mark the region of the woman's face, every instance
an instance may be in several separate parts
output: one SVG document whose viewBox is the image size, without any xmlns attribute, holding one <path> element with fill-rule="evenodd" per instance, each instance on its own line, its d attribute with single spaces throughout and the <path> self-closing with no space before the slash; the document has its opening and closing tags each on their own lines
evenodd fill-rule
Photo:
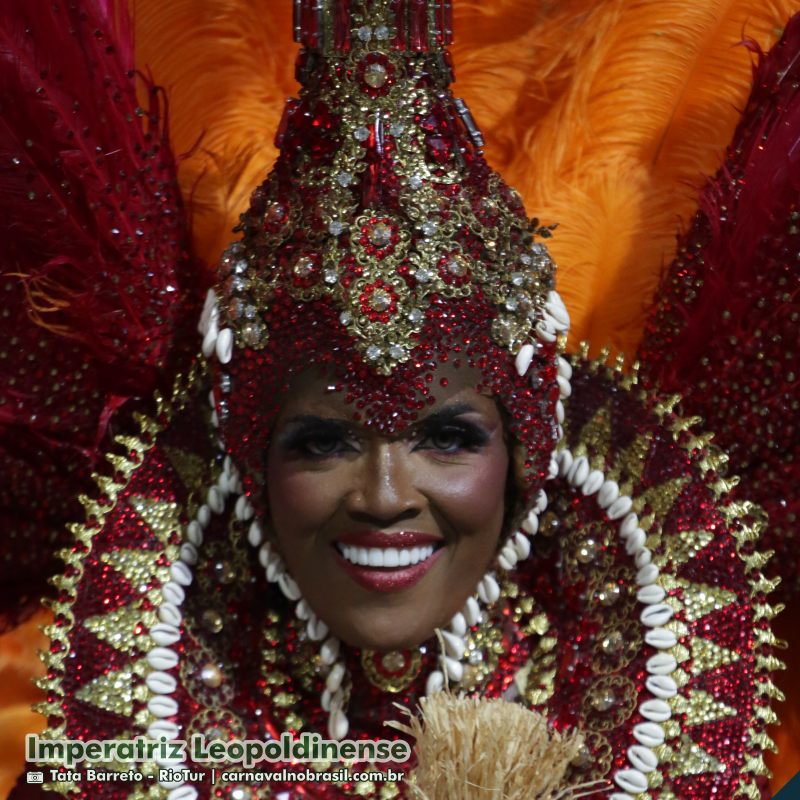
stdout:
<svg viewBox="0 0 800 800">
<path fill-rule="evenodd" d="M 437 390 L 436 402 L 420 414 L 417 422 L 392 436 L 382 435 L 353 421 L 353 406 L 346 404 L 342 393 L 328 389 L 329 380 L 308 371 L 295 381 L 283 404 L 268 453 L 267 482 L 271 534 L 308 603 L 338 638 L 354 646 L 384 651 L 399 650 L 418 645 L 460 610 L 495 556 L 504 520 L 509 459 L 501 414 L 495 401 L 475 391 L 476 375 L 466 368 L 448 373 L 448 385 Z"/>
</svg>

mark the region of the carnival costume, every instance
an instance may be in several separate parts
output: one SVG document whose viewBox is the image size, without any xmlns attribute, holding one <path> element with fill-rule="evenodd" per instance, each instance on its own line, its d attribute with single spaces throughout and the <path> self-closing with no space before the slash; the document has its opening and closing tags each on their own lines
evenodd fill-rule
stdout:
<svg viewBox="0 0 800 800">
<path fill-rule="evenodd" d="M 450 4 L 439 0 L 298 2 L 294 5 L 301 95 L 288 103 L 277 139 L 279 159 L 240 220 L 241 238 L 224 253 L 214 286 L 202 286 L 193 257 L 157 88 L 139 106 L 124 16 L 92 3 L 6 11 L 0 90 L 3 113 L 15 112 L 1 140 L 5 216 L 13 222 L 4 244 L 7 396 L 2 407 L 9 543 L 19 582 L 5 581 L 7 614 L 21 616 L 38 596 L 23 597 L 49 548 L 61 544 L 42 709 L 52 738 L 267 739 L 311 730 L 338 739 L 384 739 L 386 722 L 445 686 L 484 698 L 501 698 L 544 713 L 555 730 L 581 730 L 583 747 L 570 766 L 569 782 L 606 781 L 592 797 L 762 798 L 776 666 L 767 595 L 775 586 L 759 538 L 766 519 L 753 494 L 779 522 L 774 542 L 791 555 L 792 537 L 780 529 L 797 507 L 785 494 L 797 470 L 797 410 L 785 356 L 798 337 L 797 252 L 798 22 L 760 64 L 750 104 L 722 169 L 667 275 L 643 343 L 639 371 L 564 352 L 569 320 L 545 244 L 553 230 L 526 218 L 520 199 L 483 160 L 483 138 L 466 104 L 450 92 Z M 519 483 L 495 561 L 450 624 L 418 649 L 387 654 L 356 650 L 331 635 L 323 609 L 309 606 L 267 534 L 264 455 L 285 388 L 310 364 L 322 369 L 362 423 L 390 436 L 412 424 L 445 384 L 439 368 L 471 368 L 505 412 Z M 306 797 L 404 797 L 404 782 L 219 786 L 199 778 L 136 785 L 75 783 L 51 787 L 85 798 Z M 747 481 L 738 486 L 723 454 L 690 413 L 719 428 Z M 40 326 L 32 339 L 15 311 L 27 305 Z M 57 64 L 43 58 L 43 42 L 59 42 Z M 782 410 L 780 441 L 769 408 Z M 70 520 L 71 541 L 59 539 L 60 524 Z"/>
</svg>

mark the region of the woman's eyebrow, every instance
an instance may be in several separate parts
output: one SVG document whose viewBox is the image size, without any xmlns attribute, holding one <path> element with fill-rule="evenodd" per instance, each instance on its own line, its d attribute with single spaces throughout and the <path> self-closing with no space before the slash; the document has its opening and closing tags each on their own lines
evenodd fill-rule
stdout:
<svg viewBox="0 0 800 800">
<path fill-rule="evenodd" d="M 480 413 L 476 408 L 468 403 L 455 403 L 440 410 L 433 412 L 415 423 L 416 426 L 438 426 L 446 424 L 467 413 Z"/>
</svg>

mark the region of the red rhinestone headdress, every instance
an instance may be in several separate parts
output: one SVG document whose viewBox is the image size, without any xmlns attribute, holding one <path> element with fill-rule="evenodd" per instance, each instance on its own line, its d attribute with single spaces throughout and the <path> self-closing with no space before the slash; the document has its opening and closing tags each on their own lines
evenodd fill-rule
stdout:
<svg viewBox="0 0 800 800">
<path fill-rule="evenodd" d="M 242 239 L 227 250 L 221 265 L 219 322 L 206 313 L 206 350 L 214 347 L 227 368 L 217 400 L 228 448 L 249 476 L 260 472 L 260 456 L 287 376 L 311 365 L 326 365 L 366 422 L 394 428 L 413 417 L 430 399 L 437 369 L 443 362 L 476 366 L 483 376 L 482 385 L 510 409 L 510 393 L 525 395 L 514 401 L 512 427 L 525 418 L 527 451 L 541 453 L 527 464 L 543 477 L 556 435 L 555 341 L 567 318 L 553 289 L 553 266 L 543 245 L 534 238 L 550 233 L 527 219 L 519 197 L 490 169 L 482 155 L 483 140 L 465 104 L 448 90 L 453 75 L 445 46 L 450 40 L 449 4 L 436 0 L 332 0 L 301 2 L 295 5 L 295 37 L 304 44 L 296 70 L 303 87 L 299 99 L 289 100 L 277 137 L 280 155 L 268 179 L 256 190 L 241 223 Z M 515 369 L 512 357 L 528 347 L 525 370 Z M 524 375 L 533 360 L 534 384 Z"/>
</svg>

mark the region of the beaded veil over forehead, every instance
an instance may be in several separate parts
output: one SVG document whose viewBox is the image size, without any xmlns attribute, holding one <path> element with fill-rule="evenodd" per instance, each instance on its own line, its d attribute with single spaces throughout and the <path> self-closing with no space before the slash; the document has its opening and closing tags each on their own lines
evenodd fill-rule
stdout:
<svg viewBox="0 0 800 800">
<path fill-rule="evenodd" d="M 289 99 L 276 141 L 281 153 L 270 175 L 256 191 L 240 225 L 243 238 L 228 249 L 221 262 L 218 353 L 226 371 L 219 382 L 217 408 L 230 452 L 258 472 L 257 456 L 240 450 L 265 435 L 278 410 L 276 402 L 291 375 L 312 365 L 323 366 L 356 407 L 355 417 L 391 430 L 412 420 L 432 397 L 441 364 L 476 367 L 482 376 L 478 388 L 491 392 L 509 409 L 514 394 L 512 430 L 540 458 L 529 458 L 528 468 L 543 475 L 555 437 L 555 366 L 558 332 L 566 326 L 566 315 L 553 289 L 553 265 L 540 239 L 550 232 L 527 218 L 518 195 L 488 166 L 482 154 L 483 139 L 467 107 L 448 89 L 453 76 L 446 47 L 450 40 L 450 4 L 436 0 L 371 0 L 300 2 L 295 5 L 295 36 L 304 46 L 298 59 L 299 99 Z M 515 369 L 513 359 L 523 349 L 526 369 Z M 533 359 L 534 380 L 524 377 Z M 205 327 L 218 325 L 207 313 Z"/>
</svg>

